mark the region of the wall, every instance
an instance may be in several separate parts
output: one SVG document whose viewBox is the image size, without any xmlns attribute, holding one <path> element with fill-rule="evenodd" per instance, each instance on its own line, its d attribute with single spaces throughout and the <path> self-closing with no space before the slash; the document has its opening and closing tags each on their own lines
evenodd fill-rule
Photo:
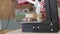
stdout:
<svg viewBox="0 0 60 34">
<path fill-rule="evenodd" d="M 5 20 L 1 20 L 2 24 L 1 22 L 1 28 L 4 29 L 13 30 L 20 29 L 20 22 L 16 22 L 16 20 L 14 19 L 10 19 L 9 21 L 9 25 L 8 23 L 8 20 L 6 18 Z M 7 23 L 8 25 L 8 26 L 7 27 Z M 5 28 L 6 27 L 8 28 Z"/>
<path fill-rule="evenodd" d="M 4 29 L 2 28 L 5 28 L 8 22 L 9 12 L 10 14 L 10 18 L 8 26 L 6 29 L 17 29 L 21 26 L 19 26 L 20 24 L 14 21 L 16 20 L 14 19 L 15 13 L 14 11 L 15 7 L 15 2 L 17 1 L 13 0 L 0 0 L 0 22 L 1 20 L 0 25 L 1 23 L 0 28 Z"/>
<path fill-rule="evenodd" d="M 11 18 L 15 17 L 14 16 L 14 11 L 15 1 L 9 0 L 0 0 L 0 19 L 8 19 L 9 13 L 11 13 Z"/>
</svg>

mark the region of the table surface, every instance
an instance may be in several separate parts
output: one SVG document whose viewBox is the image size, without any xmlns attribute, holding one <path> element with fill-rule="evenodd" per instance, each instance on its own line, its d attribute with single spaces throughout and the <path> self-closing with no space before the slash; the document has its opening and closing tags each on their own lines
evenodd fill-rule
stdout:
<svg viewBox="0 0 60 34">
<path fill-rule="evenodd" d="M 60 30 L 58 33 L 38 33 L 26 32 L 22 32 L 21 29 L 19 29 L 17 30 L 12 31 L 5 33 L 8 34 L 60 34 Z"/>
</svg>

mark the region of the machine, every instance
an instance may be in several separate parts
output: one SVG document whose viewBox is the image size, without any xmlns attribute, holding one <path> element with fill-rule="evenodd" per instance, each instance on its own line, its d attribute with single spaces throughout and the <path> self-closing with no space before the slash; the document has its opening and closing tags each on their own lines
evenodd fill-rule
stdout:
<svg viewBox="0 0 60 34">
<path fill-rule="evenodd" d="M 41 12 L 41 9 L 39 8 L 44 8 L 45 6 L 45 12 L 46 10 L 45 14 L 47 14 L 43 17 L 45 17 L 45 20 L 43 22 L 39 22 L 39 19 L 38 21 L 30 22 L 21 22 L 22 24 L 21 23 L 22 27 L 22 32 L 58 32 L 59 30 L 59 24 L 58 15 L 57 4 L 56 0 L 44 0 L 44 3 L 46 4 L 42 5 L 38 3 L 42 1 L 43 0 L 36 0 L 34 1 L 30 0 L 26 0 L 26 1 L 31 3 L 34 4 L 34 5 L 36 9 L 36 14 L 44 13 L 43 14 L 45 13 Z"/>
</svg>

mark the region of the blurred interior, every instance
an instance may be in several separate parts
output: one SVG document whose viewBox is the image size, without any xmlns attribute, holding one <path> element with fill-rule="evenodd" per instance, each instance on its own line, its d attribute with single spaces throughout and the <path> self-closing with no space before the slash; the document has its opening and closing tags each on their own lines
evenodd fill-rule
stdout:
<svg viewBox="0 0 60 34">
<path fill-rule="evenodd" d="M 10 14 L 10 19 L 15 19 L 19 20 L 21 18 L 17 17 L 16 16 L 16 11 L 20 11 L 20 9 L 26 9 L 32 12 L 34 11 L 34 9 L 33 4 L 26 2 L 20 4 L 19 5 L 17 0 L 0 0 L 0 19 L 3 20 L 8 19 L 9 18 L 9 14 Z M 60 0 L 57 0 L 58 11 L 59 17 L 59 26 L 60 24 Z M 40 10 L 44 11 L 43 12 L 46 17 L 45 11 L 45 8 L 44 8 Z M 44 2 L 42 1 L 43 6 L 44 4 Z M 23 16 L 23 18 L 24 18 L 24 17 Z M 11 24 L 10 23 L 10 25 L 11 25 Z M 14 27 L 14 26 L 13 25 L 13 27 Z M 19 25 L 19 27 L 20 27 L 20 26 Z"/>
</svg>

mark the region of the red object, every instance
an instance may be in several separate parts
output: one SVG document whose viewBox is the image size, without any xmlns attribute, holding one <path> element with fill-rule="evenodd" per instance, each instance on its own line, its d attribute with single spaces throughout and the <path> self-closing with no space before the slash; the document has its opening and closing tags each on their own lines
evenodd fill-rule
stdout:
<svg viewBox="0 0 60 34">
<path fill-rule="evenodd" d="M 28 18 L 26 18 L 26 22 L 28 22 Z"/>
<path fill-rule="evenodd" d="M 44 19 L 46 19 L 46 8 L 45 7 L 40 9 L 41 11 L 44 15 Z M 45 4 L 44 5 L 44 0 L 43 0 L 39 3 L 44 6 Z"/>
<path fill-rule="evenodd" d="M 25 0 L 18 0 L 18 4 L 21 4 L 19 5 L 23 4 L 27 4 L 29 3 Z"/>
<path fill-rule="evenodd" d="M 58 18 L 59 24 L 59 30 L 60 28 L 60 17 Z"/>
<path fill-rule="evenodd" d="M 41 1 L 40 4 L 44 5 L 44 1 Z"/>
<path fill-rule="evenodd" d="M 57 4 L 60 8 L 60 0 L 57 0 Z"/>
</svg>

